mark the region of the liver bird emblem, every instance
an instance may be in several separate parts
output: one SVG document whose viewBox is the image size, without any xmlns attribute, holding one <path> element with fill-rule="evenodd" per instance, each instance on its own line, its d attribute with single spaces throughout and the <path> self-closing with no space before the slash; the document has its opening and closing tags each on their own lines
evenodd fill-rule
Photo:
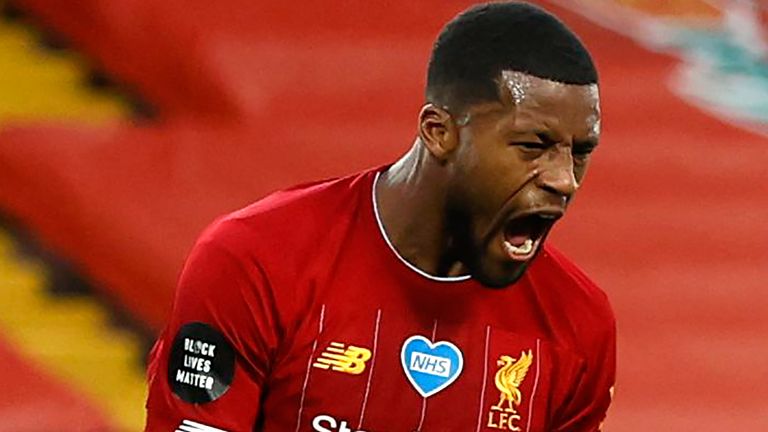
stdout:
<svg viewBox="0 0 768 432">
<path fill-rule="evenodd" d="M 519 405 L 522 401 L 522 394 L 519 389 L 532 363 L 533 357 L 530 349 L 528 352 L 522 351 L 518 360 L 506 355 L 501 355 L 497 363 L 500 367 L 495 376 L 495 384 L 497 388 L 501 393 L 500 399 L 497 405 L 491 407 L 492 410 L 516 413 L 515 407 Z M 503 407 L 506 401 L 507 407 Z"/>
</svg>

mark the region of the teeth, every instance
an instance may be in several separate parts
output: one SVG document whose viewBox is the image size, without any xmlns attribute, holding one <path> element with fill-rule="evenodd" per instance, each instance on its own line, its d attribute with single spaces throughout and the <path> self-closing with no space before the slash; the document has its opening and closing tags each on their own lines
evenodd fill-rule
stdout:
<svg viewBox="0 0 768 432">
<path fill-rule="evenodd" d="M 526 255 L 530 253 L 533 249 L 534 241 L 531 239 L 527 239 L 524 244 L 518 247 L 514 246 L 508 242 L 505 242 L 505 246 L 509 253 L 517 255 Z"/>
</svg>

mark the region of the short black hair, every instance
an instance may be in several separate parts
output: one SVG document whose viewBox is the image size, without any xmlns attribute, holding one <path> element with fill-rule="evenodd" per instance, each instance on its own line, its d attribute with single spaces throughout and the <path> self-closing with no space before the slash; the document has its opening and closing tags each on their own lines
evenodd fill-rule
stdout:
<svg viewBox="0 0 768 432">
<path fill-rule="evenodd" d="M 456 115 L 465 110 L 468 105 L 479 102 L 499 100 L 498 78 L 504 70 L 526 73 L 541 78 L 568 84 L 586 85 L 598 83 L 598 75 L 590 54 L 576 35 L 556 17 L 539 7 L 523 2 L 506 2 L 481 4 L 468 9 L 446 24 L 435 42 L 428 68 L 426 95 L 427 101 L 444 107 Z"/>
</svg>

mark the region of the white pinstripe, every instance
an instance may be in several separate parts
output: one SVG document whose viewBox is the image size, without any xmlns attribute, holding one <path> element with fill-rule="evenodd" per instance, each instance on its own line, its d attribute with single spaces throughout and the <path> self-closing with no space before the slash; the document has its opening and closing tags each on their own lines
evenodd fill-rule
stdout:
<svg viewBox="0 0 768 432">
<path fill-rule="evenodd" d="M 362 405 L 361 410 L 359 421 L 357 429 L 362 429 L 363 422 L 368 399 L 374 370 L 377 352 L 377 348 L 379 329 L 382 312 L 381 309 L 378 309 L 375 324 L 373 344 L 373 353 L 364 397 Z"/>
<path fill-rule="evenodd" d="M 416 432 L 421 431 L 422 426 L 425 419 L 427 403 L 427 398 L 422 396 L 422 405 L 421 414 L 418 426 L 417 425 Z M 434 322 L 433 329 L 431 337 L 431 342 L 434 343 L 436 338 L 436 334 L 438 321 L 435 318 Z"/>
<path fill-rule="evenodd" d="M 485 347 L 484 351 L 483 376 L 481 388 L 480 400 L 478 412 L 478 419 L 477 423 L 476 432 L 480 431 L 482 420 L 483 408 L 485 392 L 487 376 L 488 368 L 489 344 L 490 330 L 490 326 L 486 326 Z"/>
<path fill-rule="evenodd" d="M 533 412 L 533 404 L 536 394 L 539 381 L 540 371 L 540 340 L 541 339 L 537 338 L 536 343 L 536 373 L 533 387 L 532 392 L 529 403 L 528 418 L 526 432 L 530 432 L 532 422 Z"/>
<path fill-rule="evenodd" d="M 296 426 L 295 432 L 298 432 L 300 429 L 302 413 L 303 413 L 304 404 L 311 368 L 312 362 L 315 356 L 318 343 L 319 337 L 323 330 L 325 310 L 325 303 L 321 307 L 318 330 L 318 334 L 313 343 L 311 355 L 308 360 L 306 372 L 301 394 Z"/>
</svg>

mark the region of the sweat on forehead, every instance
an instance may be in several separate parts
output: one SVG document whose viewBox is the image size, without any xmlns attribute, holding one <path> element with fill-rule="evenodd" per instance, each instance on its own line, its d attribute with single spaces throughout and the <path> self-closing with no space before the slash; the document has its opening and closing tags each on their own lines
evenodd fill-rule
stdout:
<svg viewBox="0 0 768 432">
<path fill-rule="evenodd" d="M 457 114 L 471 104 L 484 101 L 498 100 L 498 78 L 502 71 L 522 71 L 531 76 L 563 83 L 584 85 L 597 83 L 598 77 L 592 58 L 578 37 L 556 17 L 537 6 L 519 2 L 480 4 L 463 12 L 446 25 L 435 42 L 428 68 L 426 98 L 428 102 L 444 107 Z"/>
<path fill-rule="evenodd" d="M 502 87 L 508 91 L 512 99 L 512 101 L 516 106 L 522 103 L 526 97 L 532 81 L 530 75 L 521 72 L 513 71 L 503 71 L 500 78 Z"/>
<path fill-rule="evenodd" d="M 577 86 L 573 84 L 568 84 L 540 78 L 518 71 L 502 71 L 498 79 L 497 84 L 500 93 L 498 98 L 502 101 L 508 101 L 515 105 L 519 105 L 525 101 L 529 96 L 531 89 L 535 84 L 538 89 L 547 88 L 552 91 L 561 90 L 569 86 Z M 598 88 L 595 83 L 590 85 L 584 85 L 585 92 L 589 94 L 591 99 L 594 101 L 595 107 L 599 109 L 598 105 L 599 99 Z"/>
</svg>

